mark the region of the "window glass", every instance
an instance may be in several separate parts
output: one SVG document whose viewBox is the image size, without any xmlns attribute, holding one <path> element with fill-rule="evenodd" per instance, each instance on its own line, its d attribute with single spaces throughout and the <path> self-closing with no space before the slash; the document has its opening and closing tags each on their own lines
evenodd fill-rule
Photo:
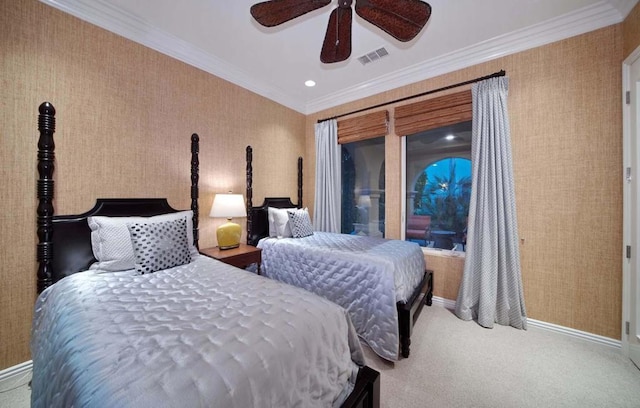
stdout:
<svg viewBox="0 0 640 408">
<path fill-rule="evenodd" d="M 384 137 L 380 137 L 351 143 L 342 144 L 342 205 L 341 212 L 342 216 L 341 233 L 384 237 L 385 197 L 385 164 Z"/>
<path fill-rule="evenodd" d="M 418 133 L 406 138 L 406 210 L 405 239 L 416 242 L 425 247 L 460 251 L 464 251 L 466 246 L 466 232 L 471 190 L 471 121 Z"/>
</svg>

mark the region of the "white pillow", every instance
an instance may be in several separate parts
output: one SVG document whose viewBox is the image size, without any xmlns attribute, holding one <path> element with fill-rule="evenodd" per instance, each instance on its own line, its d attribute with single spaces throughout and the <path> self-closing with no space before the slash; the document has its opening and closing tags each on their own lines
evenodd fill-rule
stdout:
<svg viewBox="0 0 640 408">
<path fill-rule="evenodd" d="M 282 238 L 283 237 L 292 237 L 291 230 L 289 224 L 289 217 L 286 208 L 281 209 L 270 207 L 268 208 L 269 228 L 269 236 L 272 237 Z"/>
<path fill-rule="evenodd" d="M 91 230 L 91 240 L 94 257 L 98 261 L 91 265 L 90 269 L 98 269 L 111 272 L 135 269 L 135 257 L 130 233 L 127 224 L 132 223 L 150 223 L 162 221 L 169 221 L 186 218 L 188 246 L 192 258 L 199 254 L 194 245 L 193 238 L 193 212 L 189 210 L 149 217 L 114 217 L 100 216 L 88 217 L 88 223 Z"/>
</svg>

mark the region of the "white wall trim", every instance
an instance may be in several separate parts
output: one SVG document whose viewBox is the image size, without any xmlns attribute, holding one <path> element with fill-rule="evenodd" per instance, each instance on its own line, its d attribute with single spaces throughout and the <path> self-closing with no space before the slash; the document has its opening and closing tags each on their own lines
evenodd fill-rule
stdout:
<svg viewBox="0 0 640 408">
<path fill-rule="evenodd" d="M 32 360 L 27 361 L 19 364 L 5 369 L 0 371 L 0 391 L 3 391 L 12 389 L 22 385 L 25 380 L 31 373 L 33 368 L 33 364 Z"/>
<path fill-rule="evenodd" d="M 621 349 L 621 341 L 598 335 L 570 328 L 529 318 L 527 318 L 527 324 L 530 326 L 580 339 L 614 348 Z M 455 310 L 456 301 L 433 296 L 433 305 L 448 308 L 446 309 Z"/>
<path fill-rule="evenodd" d="M 632 226 L 633 217 L 632 196 L 633 192 L 631 183 L 623 182 L 623 234 L 622 263 L 623 282 L 622 293 L 622 317 L 621 324 L 622 352 L 627 357 L 631 357 L 631 351 L 629 337 L 626 333 L 625 327 L 626 323 L 631 321 L 632 299 L 634 293 L 631 281 L 632 271 L 639 266 L 636 257 L 626 258 L 625 245 L 633 245 L 634 240 L 638 235 L 638 225 Z M 640 45 L 622 62 L 622 84 L 621 95 L 622 101 L 623 147 L 622 179 L 626 178 L 625 169 L 628 167 L 633 168 L 631 177 L 635 177 L 638 173 L 638 169 L 633 169 L 634 162 L 634 156 L 632 140 L 632 127 L 633 112 L 630 104 L 626 104 L 626 92 L 631 90 L 632 85 L 631 72 L 631 67 L 640 57 Z"/>
<path fill-rule="evenodd" d="M 23 374 L 32 370 L 33 364 L 32 360 L 28 360 L 30 361 L 24 362 L 19 364 L 5 369 L 0 371 L 0 383 L 1 383 L 10 378 L 19 375 Z"/>
<path fill-rule="evenodd" d="M 136 16 L 101 0 L 39 0 L 42 2 L 74 16 L 226 80 L 301 113 L 309 114 L 374 95 L 386 91 L 421 81 L 508 55 L 561 40 L 621 22 L 624 18 L 617 6 L 625 10 L 633 6 L 633 1 L 627 0 L 630 4 L 612 4 L 612 0 L 603 0 L 578 10 L 536 25 L 485 41 L 479 44 L 431 59 L 395 72 L 310 101 L 300 100 L 289 95 L 283 90 L 252 77 L 235 66 L 147 23 Z"/>
<path fill-rule="evenodd" d="M 595 343 L 618 349 L 621 349 L 621 341 L 614 339 L 590 333 L 566 327 L 529 318 L 527 320 L 529 326 L 538 328 L 554 332 L 589 341 Z"/>
<path fill-rule="evenodd" d="M 437 306 L 443 307 L 450 310 L 454 310 L 455 309 L 456 301 L 439 297 L 435 296 L 433 296 L 432 301 L 432 305 Z"/>
<path fill-rule="evenodd" d="M 310 101 L 306 106 L 307 114 L 316 112 L 373 95 L 482 63 L 578 35 L 621 22 L 623 18 L 617 9 L 613 8 L 609 2 L 604 0 L 594 4 L 536 25 L 509 33 L 451 53 L 440 56 L 375 79 L 367 83 L 360 83 L 336 93 Z"/>
<path fill-rule="evenodd" d="M 135 15 L 101 0 L 39 0 L 44 3 L 76 17 L 173 58 L 200 69 L 283 105 L 297 111 L 302 112 L 303 105 L 298 101 L 292 98 L 285 92 L 269 84 L 256 80 L 236 66 L 232 65 L 192 44 L 149 24 Z"/>
</svg>

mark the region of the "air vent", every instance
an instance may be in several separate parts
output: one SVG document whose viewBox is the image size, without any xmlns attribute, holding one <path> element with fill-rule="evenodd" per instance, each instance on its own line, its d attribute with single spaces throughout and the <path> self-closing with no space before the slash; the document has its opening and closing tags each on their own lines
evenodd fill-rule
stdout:
<svg viewBox="0 0 640 408">
<path fill-rule="evenodd" d="M 358 57 L 358 61 L 363 65 L 365 65 L 376 61 L 388 55 L 389 55 L 388 51 L 383 47 L 368 53 L 360 57 Z"/>
</svg>

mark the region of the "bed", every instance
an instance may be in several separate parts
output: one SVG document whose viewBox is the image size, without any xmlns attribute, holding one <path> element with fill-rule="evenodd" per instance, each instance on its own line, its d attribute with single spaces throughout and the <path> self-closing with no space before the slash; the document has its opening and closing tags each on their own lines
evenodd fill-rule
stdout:
<svg viewBox="0 0 640 408">
<path fill-rule="evenodd" d="M 39 295 L 34 311 L 31 346 L 33 362 L 32 407 L 81 406 L 125 407 L 130 406 L 196 406 L 237 407 L 314 406 L 379 407 L 379 374 L 364 364 L 361 346 L 347 312 L 319 296 L 236 268 L 198 253 L 198 165 L 199 137 L 195 134 L 191 137 L 191 210 L 177 211 L 164 199 L 98 199 L 94 208 L 80 215 L 55 215 L 53 206 L 55 109 L 47 102 L 39 107 L 37 243 L 37 284 Z M 128 232 L 128 241 L 121 238 Z"/>
<path fill-rule="evenodd" d="M 306 228 L 298 228 L 299 235 L 291 232 L 285 224 L 288 215 L 294 229 L 298 227 L 296 216 L 306 217 L 302 208 L 302 159 L 298 158 L 298 190 L 297 205 L 288 197 L 267 197 L 261 206 L 253 206 L 253 149 L 249 145 L 246 149 L 247 197 L 247 238 L 248 244 L 260 247 L 262 251 L 262 271 L 265 276 L 304 288 L 331 300 L 347 309 L 359 335 L 379 356 L 392 361 L 399 360 L 399 354 L 409 358 L 412 329 L 425 304 L 432 305 L 433 281 L 433 272 L 426 269 L 423 253 L 417 243 L 354 235 L 311 232 Z M 310 224 L 309 220 L 300 224 Z"/>
</svg>

